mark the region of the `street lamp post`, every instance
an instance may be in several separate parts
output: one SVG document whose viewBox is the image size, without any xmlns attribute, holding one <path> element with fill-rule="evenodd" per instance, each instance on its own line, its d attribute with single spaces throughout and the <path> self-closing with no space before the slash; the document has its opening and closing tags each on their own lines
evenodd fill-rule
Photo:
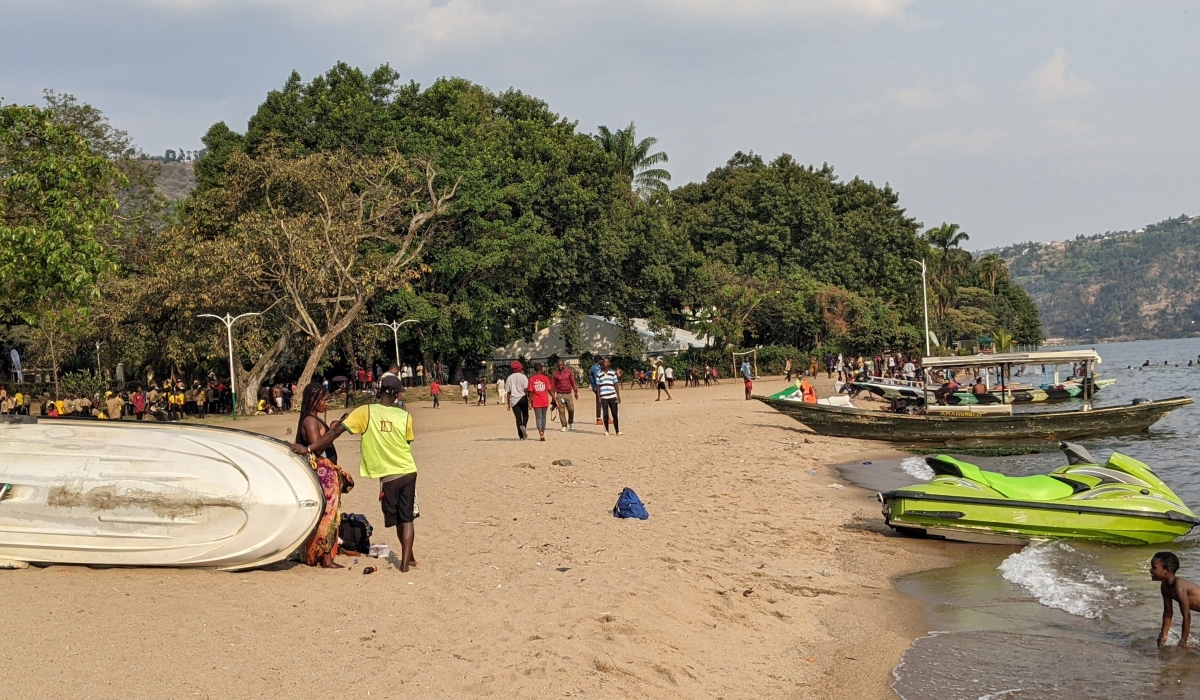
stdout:
<svg viewBox="0 0 1200 700">
<path fill-rule="evenodd" d="M 232 326 L 236 321 L 246 317 L 261 315 L 261 312 L 248 312 L 235 317 L 227 313 L 223 316 L 219 316 L 212 314 L 201 314 L 197 317 L 208 317 L 216 319 L 222 322 L 227 327 L 228 356 L 230 375 L 231 409 L 232 415 L 232 419 L 236 421 L 236 377 L 234 369 L 234 365 L 232 339 Z"/>
<path fill-rule="evenodd" d="M 398 348 L 398 329 L 409 323 L 413 323 L 418 321 L 418 319 L 407 319 L 401 322 L 392 321 L 388 323 L 373 323 L 373 325 L 381 326 L 390 328 L 393 332 L 395 353 L 395 363 L 398 368 L 400 365 L 400 358 Z"/>
<path fill-rule="evenodd" d="M 929 321 L 927 291 L 926 276 L 927 267 L 925 261 L 921 260 L 911 259 L 909 260 L 917 264 L 921 267 L 924 319 L 925 341 L 926 350 L 925 355 L 930 357 L 930 340 Z"/>
</svg>

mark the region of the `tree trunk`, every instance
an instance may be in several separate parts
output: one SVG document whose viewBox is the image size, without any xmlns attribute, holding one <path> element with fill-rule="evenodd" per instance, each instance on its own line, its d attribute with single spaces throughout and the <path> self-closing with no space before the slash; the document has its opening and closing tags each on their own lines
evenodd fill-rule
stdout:
<svg viewBox="0 0 1200 700">
<path fill-rule="evenodd" d="M 290 332 L 285 328 L 276 342 L 255 364 L 248 372 L 243 370 L 240 362 L 235 356 L 234 367 L 237 377 L 237 409 L 244 415 L 253 415 L 257 409 L 258 393 L 264 379 L 276 371 L 287 349 L 290 339 Z"/>
<path fill-rule="evenodd" d="M 328 348 L 351 324 L 355 320 L 367 301 L 366 296 L 357 298 L 354 304 L 336 324 L 320 337 L 314 339 L 314 346 L 307 361 L 298 381 L 298 389 L 302 390 L 311 382 L 324 353 Z"/>
</svg>

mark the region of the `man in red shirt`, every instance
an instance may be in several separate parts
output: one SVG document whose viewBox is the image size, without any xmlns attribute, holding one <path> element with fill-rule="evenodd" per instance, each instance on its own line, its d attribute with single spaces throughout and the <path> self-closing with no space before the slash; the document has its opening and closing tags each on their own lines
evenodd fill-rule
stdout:
<svg viewBox="0 0 1200 700">
<path fill-rule="evenodd" d="M 578 397 L 578 389 L 574 371 L 565 365 L 563 361 L 559 360 L 553 373 L 552 390 L 554 400 L 558 408 L 558 413 L 562 431 L 573 430 L 575 401 Z"/>
<path fill-rule="evenodd" d="M 131 396 L 131 403 L 133 404 L 136 420 L 143 421 L 146 407 L 146 399 L 141 387 L 139 385 L 136 390 Z"/>
<path fill-rule="evenodd" d="M 551 383 L 550 378 L 544 374 L 544 369 L 542 363 L 536 363 L 534 367 L 535 373 L 529 378 L 528 391 L 535 416 L 535 421 L 541 441 L 545 441 L 546 418 L 548 409 L 550 405 Z"/>
</svg>

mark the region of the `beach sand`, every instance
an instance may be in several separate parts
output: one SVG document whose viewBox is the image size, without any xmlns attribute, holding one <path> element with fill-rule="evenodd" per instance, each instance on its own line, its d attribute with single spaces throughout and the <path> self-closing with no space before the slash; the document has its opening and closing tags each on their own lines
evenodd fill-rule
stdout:
<svg viewBox="0 0 1200 700">
<path fill-rule="evenodd" d="M 322 570 L 291 564 L 246 573 L 52 566 L 0 572 L 6 630 L 0 639 L 6 697 L 139 698 L 509 697 L 891 698 L 892 667 L 924 626 L 922 604 L 897 592 L 889 581 L 899 574 L 946 564 L 936 544 L 887 535 L 873 494 L 842 484 L 830 466 L 880 451 L 885 444 L 819 437 L 757 401 L 743 401 L 741 382 L 726 380 L 714 388 L 675 389 L 675 400 L 655 402 L 652 390 L 625 390 L 621 411 L 624 435 L 607 437 L 594 422 L 591 393 L 583 391 L 577 431 L 562 434 L 553 423 L 544 441 L 518 442 L 510 413 L 497 406 L 414 403 L 420 517 L 416 524 L 418 569 L 404 575 L 383 560 L 339 558 L 346 570 Z M 399 549 L 395 531 L 383 531 L 375 482 L 361 478 L 342 509 L 365 514 L 375 525 L 374 541 Z M 652 517 L 646 522 L 615 519 L 610 510 L 625 485 L 637 490 Z M 267 416 L 238 421 L 237 427 L 289 439 L 295 416 Z M 348 434 L 337 443 L 342 464 L 357 474 L 358 439 Z M 759 394 L 783 388 L 778 379 L 759 381 Z M 368 563 L 381 571 L 362 575 Z"/>
</svg>

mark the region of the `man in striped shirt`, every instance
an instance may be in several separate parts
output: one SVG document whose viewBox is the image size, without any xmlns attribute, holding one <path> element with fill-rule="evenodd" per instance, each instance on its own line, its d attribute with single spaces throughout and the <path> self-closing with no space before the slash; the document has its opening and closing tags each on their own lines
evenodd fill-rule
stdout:
<svg viewBox="0 0 1200 700">
<path fill-rule="evenodd" d="M 609 417 L 611 412 L 613 431 L 618 435 L 622 434 L 619 429 L 618 414 L 618 406 L 621 400 L 619 387 L 620 383 L 616 371 L 612 368 L 610 358 L 603 358 L 601 368 L 601 372 L 597 378 L 598 395 L 600 400 L 606 437 L 609 433 Z"/>
</svg>

